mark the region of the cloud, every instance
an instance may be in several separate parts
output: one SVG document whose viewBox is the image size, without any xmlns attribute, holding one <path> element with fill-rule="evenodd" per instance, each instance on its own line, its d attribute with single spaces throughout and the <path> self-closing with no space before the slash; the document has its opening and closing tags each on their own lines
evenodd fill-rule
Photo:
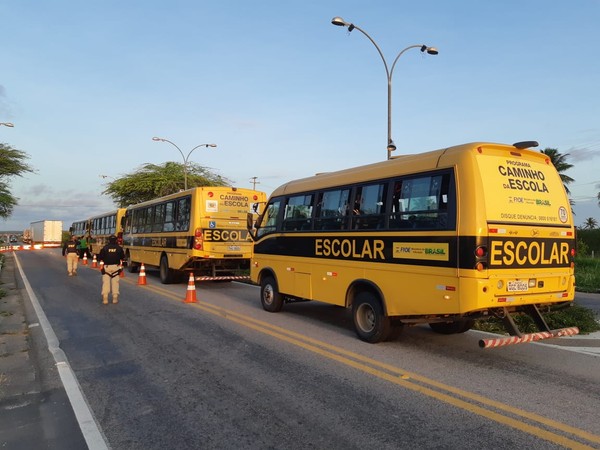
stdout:
<svg viewBox="0 0 600 450">
<path fill-rule="evenodd" d="M 19 206 L 29 207 L 52 208 L 79 208 L 83 209 L 91 208 L 104 207 L 112 202 L 109 197 L 101 196 L 96 191 L 58 190 L 49 185 L 41 184 L 26 187 L 19 196 Z"/>
<path fill-rule="evenodd" d="M 569 160 L 572 162 L 577 162 L 588 161 L 600 156 L 600 141 L 590 143 L 586 146 L 574 147 L 567 151 L 569 155 Z"/>
</svg>

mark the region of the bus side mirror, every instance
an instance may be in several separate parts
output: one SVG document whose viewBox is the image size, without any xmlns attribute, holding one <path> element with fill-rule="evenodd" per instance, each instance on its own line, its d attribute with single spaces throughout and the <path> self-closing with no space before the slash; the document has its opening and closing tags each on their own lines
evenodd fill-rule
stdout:
<svg viewBox="0 0 600 450">
<path fill-rule="evenodd" d="M 255 236 L 256 230 L 254 226 L 255 224 L 255 218 L 254 220 L 255 215 L 252 213 L 247 213 L 247 229 L 250 237 L 254 240 L 255 240 Z"/>
</svg>

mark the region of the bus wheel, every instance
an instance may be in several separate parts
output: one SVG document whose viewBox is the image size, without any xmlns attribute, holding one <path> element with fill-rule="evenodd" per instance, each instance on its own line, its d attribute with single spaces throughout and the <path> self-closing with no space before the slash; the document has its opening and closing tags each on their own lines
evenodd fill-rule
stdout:
<svg viewBox="0 0 600 450">
<path fill-rule="evenodd" d="M 449 335 L 450 334 L 456 334 L 463 333 L 471 329 L 474 324 L 474 320 L 469 319 L 469 320 L 446 322 L 437 322 L 429 324 L 430 328 L 436 333 Z"/>
<path fill-rule="evenodd" d="M 126 261 L 127 269 L 129 273 L 137 273 L 138 269 L 139 266 L 135 263 L 132 261 L 130 253 L 127 253 L 126 257 Z"/>
<path fill-rule="evenodd" d="M 282 309 L 283 303 L 283 296 L 279 293 L 277 285 L 273 277 L 268 275 L 261 280 L 261 302 L 263 307 L 266 311 L 273 312 L 278 312 Z"/>
<path fill-rule="evenodd" d="M 168 260 L 166 255 L 161 256 L 160 265 L 160 280 L 162 284 L 169 284 L 173 282 L 173 270 L 170 269 L 168 264 Z"/>
<path fill-rule="evenodd" d="M 358 294 L 353 302 L 353 317 L 356 333 L 361 340 L 371 343 L 376 343 L 386 340 L 390 334 L 392 327 L 390 318 L 384 315 L 382 306 L 378 299 L 373 293 L 365 291 Z"/>
</svg>

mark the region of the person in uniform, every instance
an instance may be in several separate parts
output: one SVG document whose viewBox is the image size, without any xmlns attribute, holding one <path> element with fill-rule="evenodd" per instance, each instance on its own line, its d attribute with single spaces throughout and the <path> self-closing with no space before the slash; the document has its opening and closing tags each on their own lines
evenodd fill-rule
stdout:
<svg viewBox="0 0 600 450">
<path fill-rule="evenodd" d="M 117 238 L 115 235 L 111 235 L 108 239 L 108 243 L 101 249 L 98 257 L 99 261 L 103 261 L 102 276 L 102 304 L 108 304 L 108 296 L 112 291 L 112 303 L 114 304 L 118 303 L 120 271 L 122 271 L 121 262 L 126 258 L 122 247 L 117 244 Z"/>
<path fill-rule="evenodd" d="M 71 236 L 68 241 L 65 242 L 62 249 L 62 255 L 66 257 L 68 276 L 72 276 L 77 275 L 77 270 L 79 255 L 78 256 L 77 241 L 75 236 Z"/>
</svg>

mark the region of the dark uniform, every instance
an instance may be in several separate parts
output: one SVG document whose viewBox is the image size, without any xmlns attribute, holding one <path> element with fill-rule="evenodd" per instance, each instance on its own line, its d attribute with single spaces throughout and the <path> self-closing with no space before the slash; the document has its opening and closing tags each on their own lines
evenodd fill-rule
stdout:
<svg viewBox="0 0 600 450">
<path fill-rule="evenodd" d="M 109 238 L 109 243 L 104 246 L 101 250 L 98 257 L 99 261 L 102 261 L 104 265 L 102 271 L 102 304 L 108 304 L 108 295 L 112 290 L 112 303 L 118 303 L 119 289 L 119 275 L 122 269 L 121 262 L 126 258 L 122 247 L 117 244 L 117 237 L 112 234 Z"/>
<path fill-rule="evenodd" d="M 64 243 L 62 251 L 62 255 L 65 256 L 66 254 L 67 262 L 67 266 L 68 276 L 77 275 L 77 268 L 79 256 L 78 255 L 77 243 L 76 239 L 73 235 L 69 240 Z"/>
</svg>

